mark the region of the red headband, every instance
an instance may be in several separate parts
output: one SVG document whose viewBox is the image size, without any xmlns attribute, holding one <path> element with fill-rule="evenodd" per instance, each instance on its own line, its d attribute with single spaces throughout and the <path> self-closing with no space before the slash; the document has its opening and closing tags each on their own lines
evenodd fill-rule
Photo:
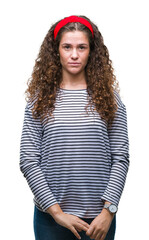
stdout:
<svg viewBox="0 0 149 240">
<path fill-rule="evenodd" d="M 56 39 L 56 37 L 60 29 L 68 23 L 71 22 L 79 22 L 83 24 L 87 27 L 89 28 L 92 33 L 93 38 L 94 36 L 93 29 L 90 23 L 85 19 L 80 17 L 74 16 L 69 16 L 71 17 L 67 17 L 61 20 L 56 26 L 54 30 L 54 39 Z"/>
</svg>

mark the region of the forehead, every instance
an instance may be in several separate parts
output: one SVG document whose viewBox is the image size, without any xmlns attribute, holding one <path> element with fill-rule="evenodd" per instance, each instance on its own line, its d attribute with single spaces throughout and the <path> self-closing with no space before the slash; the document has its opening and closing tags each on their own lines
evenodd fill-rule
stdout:
<svg viewBox="0 0 149 240">
<path fill-rule="evenodd" d="M 86 43 L 84 44 L 89 44 L 89 42 L 88 37 L 86 33 L 81 31 L 70 31 L 68 32 L 64 32 L 62 35 L 60 42 L 61 44 L 64 43 L 77 44 L 81 44 Z"/>
</svg>

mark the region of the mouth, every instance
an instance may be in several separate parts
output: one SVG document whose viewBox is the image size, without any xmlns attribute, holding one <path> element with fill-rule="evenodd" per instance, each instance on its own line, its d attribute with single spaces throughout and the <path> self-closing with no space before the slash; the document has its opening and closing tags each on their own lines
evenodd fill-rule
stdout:
<svg viewBox="0 0 149 240">
<path fill-rule="evenodd" d="M 67 64 L 72 65 L 77 66 L 81 64 L 76 62 L 75 62 L 71 62 Z"/>
</svg>

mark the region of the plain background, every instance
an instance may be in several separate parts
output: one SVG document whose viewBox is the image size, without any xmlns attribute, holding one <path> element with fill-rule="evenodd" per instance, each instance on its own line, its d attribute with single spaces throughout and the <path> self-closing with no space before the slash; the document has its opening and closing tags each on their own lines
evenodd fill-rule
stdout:
<svg viewBox="0 0 149 240">
<path fill-rule="evenodd" d="M 83 1 L 78 0 L 72 1 L 50 1 L 42 0 L 10 1 L 4 0 L 0 7 L 0 47 L 1 89 L 0 93 L 1 113 L 0 123 L 1 143 L 1 157 L 0 176 L 1 190 L 0 205 L 1 233 L 2 239 L 29 240 L 34 240 L 33 227 L 33 196 L 29 188 L 25 179 L 19 169 L 19 156 L 20 140 L 23 123 L 24 113 L 26 103 L 24 93 L 27 87 L 26 83 L 31 74 L 40 46 L 51 25 L 60 19 L 75 14 L 87 15 L 98 27 L 104 38 L 105 45 L 108 47 L 115 73 L 120 85 L 122 102 L 126 105 L 128 119 L 128 129 L 130 145 L 130 166 L 125 187 L 121 198 L 117 215 L 117 223 L 116 240 L 133 240 L 148 239 L 148 223 L 149 209 L 148 204 L 149 156 L 148 152 L 149 146 L 148 138 L 149 134 L 148 120 L 149 72 L 149 63 L 148 59 L 149 53 L 149 39 L 148 26 L 149 18 L 147 2 L 143 0 L 139 1 L 128 0 L 122 1 L 117 0 L 109 1 Z"/>
</svg>

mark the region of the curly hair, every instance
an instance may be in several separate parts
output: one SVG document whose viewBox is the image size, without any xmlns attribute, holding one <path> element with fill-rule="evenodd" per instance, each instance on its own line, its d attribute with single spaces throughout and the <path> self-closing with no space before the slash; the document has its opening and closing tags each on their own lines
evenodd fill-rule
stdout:
<svg viewBox="0 0 149 240">
<path fill-rule="evenodd" d="M 53 116 L 53 112 L 55 108 L 55 102 L 58 90 L 60 86 L 62 79 L 62 67 L 60 62 L 60 58 L 58 54 L 58 50 L 60 41 L 63 33 L 69 31 L 76 31 L 74 30 L 82 31 L 86 33 L 88 37 L 90 46 L 90 55 L 87 64 L 85 68 L 85 72 L 88 96 L 88 103 L 85 108 L 87 112 L 88 106 L 93 106 L 103 119 L 109 124 L 111 124 L 114 118 L 117 108 L 117 104 L 114 95 L 114 91 L 119 92 L 119 84 L 114 74 L 114 70 L 112 66 L 112 62 L 109 57 L 109 53 L 107 47 L 105 46 L 103 38 L 97 27 L 90 19 L 85 16 L 79 15 L 81 17 L 87 20 L 91 23 L 94 33 L 94 38 L 93 38 L 90 30 L 84 25 L 78 22 L 76 23 L 68 23 L 60 29 L 55 40 L 54 39 L 54 30 L 59 21 L 52 25 L 50 29 L 44 39 L 42 44 L 34 66 L 32 74 L 27 83 L 28 87 L 26 91 L 26 100 L 34 101 L 34 105 L 32 111 L 33 117 L 35 118 L 39 117 L 43 120 L 46 116 Z"/>
</svg>

